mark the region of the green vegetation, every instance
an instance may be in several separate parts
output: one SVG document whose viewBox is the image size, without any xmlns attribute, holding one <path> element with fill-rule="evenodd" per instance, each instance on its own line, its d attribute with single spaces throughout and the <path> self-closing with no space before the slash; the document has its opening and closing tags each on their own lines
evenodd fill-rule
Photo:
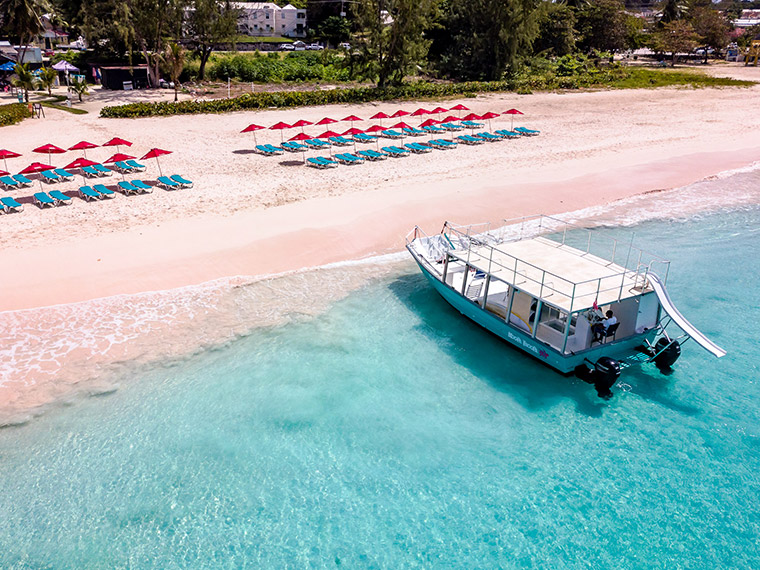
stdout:
<svg viewBox="0 0 760 570">
<path fill-rule="evenodd" d="M 229 78 L 245 82 L 269 83 L 276 82 L 296 82 L 315 81 L 344 82 L 350 80 L 350 71 L 343 66 L 343 58 L 334 52 L 323 51 L 319 52 L 304 52 L 290 52 L 283 57 L 278 53 L 261 54 L 257 52 L 231 55 L 217 55 L 210 62 L 208 72 L 210 78 L 225 81 Z M 193 67 L 192 63 L 185 67 L 187 75 L 192 75 Z"/>
<path fill-rule="evenodd" d="M 272 37 L 264 36 L 252 36 L 238 35 L 235 39 L 235 43 L 240 44 L 256 44 L 260 43 L 265 44 L 274 44 L 293 43 L 294 39 L 276 36 Z"/>
<path fill-rule="evenodd" d="M 6 126 L 18 123 L 24 119 L 33 116 L 28 105 L 23 103 L 14 103 L 10 104 L 0 105 L 0 126 Z"/>
<path fill-rule="evenodd" d="M 279 107 L 294 107 L 316 105 L 376 102 L 374 101 L 439 99 L 460 96 L 471 96 L 479 93 L 512 91 L 525 92 L 542 89 L 572 89 L 594 87 L 629 88 L 652 88 L 672 85 L 693 87 L 738 86 L 754 86 L 753 82 L 711 77 L 695 73 L 623 67 L 617 64 L 599 68 L 588 58 L 577 59 L 567 56 L 558 63 L 551 66 L 546 60 L 535 64 L 532 69 L 508 81 L 482 82 L 440 83 L 419 82 L 384 88 L 370 87 L 309 91 L 289 91 L 246 94 L 236 98 L 207 101 L 184 101 L 177 103 L 136 103 L 118 106 L 104 107 L 100 116 L 110 118 L 129 118 L 183 114 L 218 113 Z"/>
</svg>

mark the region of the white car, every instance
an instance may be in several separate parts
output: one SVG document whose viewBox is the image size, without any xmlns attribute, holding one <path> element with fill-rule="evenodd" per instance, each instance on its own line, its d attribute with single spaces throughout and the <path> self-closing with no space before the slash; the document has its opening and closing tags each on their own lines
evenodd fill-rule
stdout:
<svg viewBox="0 0 760 570">
<path fill-rule="evenodd" d="M 324 46 L 321 45 L 317 43 L 313 43 L 306 46 L 307 51 L 308 50 L 324 50 Z"/>
<path fill-rule="evenodd" d="M 294 44 L 286 43 L 282 43 L 284 44 L 280 44 L 279 49 L 282 50 L 288 51 L 292 51 L 296 48 L 292 45 Z"/>
</svg>

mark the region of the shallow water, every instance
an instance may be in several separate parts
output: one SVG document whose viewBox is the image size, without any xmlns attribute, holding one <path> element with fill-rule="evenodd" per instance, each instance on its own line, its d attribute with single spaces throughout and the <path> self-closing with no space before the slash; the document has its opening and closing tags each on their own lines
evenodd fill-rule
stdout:
<svg viewBox="0 0 760 570">
<path fill-rule="evenodd" d="M 599 401 L 588 384 L 558 375 L 498 341 L 451 310 L 414 271 L 375 280 L 313 318 L 258 329 L 223 346 L 157 365 L 125 364 L 118 391 L 55 411 L 24 426 L 0 430 L 0 568 L 451 568 L 757 568 L 760 564 L 756 543 L 760 530 L 760 426 L 756 326 L 760 319 L 759 305 L 745 294 L 756 292 L 760 266 L 756 253 L 760 207 L 670 221 L 654 221 L 609 231 L 623 238 L 635 230 L 637 244 L 673 259 L 668 288 L 679 309 L 730 354 L 718 361 L 688 342 L 673 374 L 665 377 L 651 367 L 627 370 L 612 402 Z"/>
</svg>

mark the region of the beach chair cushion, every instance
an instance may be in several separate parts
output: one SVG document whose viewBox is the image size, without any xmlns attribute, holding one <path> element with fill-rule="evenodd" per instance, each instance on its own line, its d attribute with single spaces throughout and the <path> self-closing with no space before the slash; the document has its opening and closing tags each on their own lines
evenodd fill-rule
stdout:
<svg viewBox="0 0 760 570">
<path fill-rule="evenodd" d="M 51 197 L 56 201 L 56 205 L 66 204 L 67 205 L 72 203 L 72 198 L 64 194 L 58 190 L 53 190 L 49 192 L 50 197 Z"/>
<path fill-rule="evenodd" d="M 179 183 L 166 176 L 160 176 L 157 180 L 158 184 L 166 189 L 178 189 L 181 187 Z"/>
<path fill-rule="evenodd" d="M 102 184 L 97 184 L 93 186 L 93 190 L 99 194 L 101 198 L 114 198 L 116 194 L 111 190 Z"/>
<path fill-rule="evenodd" d="M 75 176 L 64 169 L 55 169 L 53 172 L 63 179 L 66 180 L 73 180 L 74 177 Z"/>
<path fill-rule="evenodd" d="M 102 175 L 103 174 L 91 166 L 86 166 L 81 169 L 83 174 L 88 177 L 98 177 Z"/>
<path fill-rule="evenodd" d="M 316 168 L 322 169 L 327 168 L 327 165 L 315 158 L 308 158 L 305 165 L 310 166 Z"/>
<path fill-rule="evenodd" d="M 193 182 L 182 177 L 181 175 L 176 174 L 170 176 L 170 179 L 174 181 L 179 184 L 185 188 L 192 188 L 193 186 Z"/>
<path fill-rule="evenodd" d="M 32 186 L 33 182 L 29 179 L 23 175 L 19 174 L 17 175 L 11 176 L 14 180 L 23 186 L 27 187 Z"/>
<path fill-rule="evenodd" d="M 153 187 L 140 180 L 134 180 L 130 182 L 133 184 L 132 185 L 136 187 L 138 189 L 143 193 L 150 193 L 153 191 Z"/>
<path fill-rule="evenodd" d="M 101 198 L 101 195 L 97 192 L 90 186 L 83 186 L 79 188 L 80 196 L 86 201 L 97 200 Z"/>
<path fill-rule="evenodd" d="M 103 175 L 103 176 L 108 175 L 112 173 L 111 169 L 101 164 L 96 164 L 92 166 L 92 167 Z"/>
<path fill-rule="evenodd" d="M 126 160 L 125 163 L 130 166 L 134 169 L 138 171 L 142 171 L 146 170 L 146 167 L 132 159 L 128 160 Z"/>
<path fill-rule="evenodd" d="M 49 170 L 47 171 L 43 171 L 40 173 L 44 180 L 49 183 L 55 183 L 59 182 L 63 179 L 54 172 Z"/>
<path fill-rule="evenodd" d="M 48 206 L 53 207 L 57 205 L 57 202 L 46 193 L 44 192 L 38 192 L 33 195 L 36 204 L 41 208 Z"/>
<path fill-rule="evenodd" d="M 134 193 L 138 193 L 140 191 L 134 185 L 127 181 L 118 182 L 118 186 L 122 189 L 125 194 L 126 195 Z"/>
<path fill-rule="evenodd" d="M 114 167 L 120 171 L 126 173 L 133 171 L 135 168 L 127 164 L 127 163 L 123 161 L 119 161 L 114 163 Z"/>
<path fill-rule="evenodd" d="M 8 210 L 12 210 L 18 212 L 23 211 L 23 205 L 18 202 L 12 197 L 1 197 L 0 201 Z"/>
<path fill-rule="evenodd" d="M 0 176 L 0 182 L 4 187 L 9 188 L 16 188 L 21 185 L 19 182 L 10 176 Z"/>
<path fill-rule="evenodd" d="M 329 142 L 338 146 L 349 146 L 353 144 L 353 141 L 341 136 L 335 136 L 337 137 L 332 137 L 328 138 Z"/>
</svg>

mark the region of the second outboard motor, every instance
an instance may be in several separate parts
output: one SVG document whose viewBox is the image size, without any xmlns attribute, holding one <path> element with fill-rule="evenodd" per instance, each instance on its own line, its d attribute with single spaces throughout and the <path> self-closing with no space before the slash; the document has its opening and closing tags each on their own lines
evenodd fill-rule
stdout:
<svg viewBox="0 0 760 570">
<path fill-rule="evenodd" d="M 662 337 L 656 342 L 654 349 L 655 356 L 654 361 L 659 370 L 669 370 L 671 367 L 681 355 L 681 349 L 680 344 L 676 341 L 671 341 L 664 337 Z"/>
<path fill-rule="evenodd" d="M 598 396 L 604 399 L 610 399 L 613 394 L 610 389 L 619 378 L 621 371 L 619 363 L 612 358 L 603 356 L 598 359 L 594 365 L 594 369 L 590 369 L 584 364 L 576 367 L 575 372 L 576 376 L 586 382 L 595 386 Z"/>
<path fill-rule="evenodd" d="M 599 396 L 604 399 L 609 399 L 613 395 L 610 389 L 618 379 L 621 373 L 620 364 L 615 360 L 609 357 L 603 356 L 598 359 L 594 366 L 594 385 Z"/>
</svg>

